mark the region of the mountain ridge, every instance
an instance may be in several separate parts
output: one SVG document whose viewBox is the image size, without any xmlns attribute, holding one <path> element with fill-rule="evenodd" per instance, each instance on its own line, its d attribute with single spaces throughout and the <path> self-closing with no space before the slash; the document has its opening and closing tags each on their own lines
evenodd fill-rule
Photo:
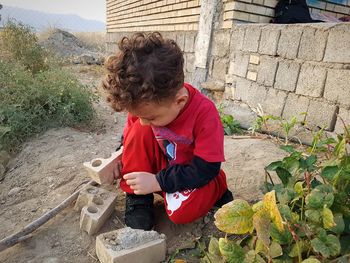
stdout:
<svg viewBox="0 0 350 263">
<path fill-rule="evenodd" d="M 63 30 L 75 32 L 88 32 L 105 31 L 106 26 L 103 22 L 95 20 L 86 19 L 74 14 L 62 14 L 50 13 L 28 9 L 4 5 L 0 12 L 1 17 L 0 26 L 4 25 L 8 19 L 14 19 L 32 27 L 37 31 L 43 31 L 49 28 L 59 28 Z"/>
</svg>

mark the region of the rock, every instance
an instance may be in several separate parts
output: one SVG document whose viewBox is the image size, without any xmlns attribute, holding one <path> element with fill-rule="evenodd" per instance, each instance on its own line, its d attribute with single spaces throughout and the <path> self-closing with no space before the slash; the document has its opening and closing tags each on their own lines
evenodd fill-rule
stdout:
<svg viewBox="0 0 350 263">
<path fill-rule="evenodd" d="M 22 192 L 22 188 L 18 187 L 14 187 L 16 188 L 13 188 L 9 191 L 8 196 L 12 196 L 18 194 L 21 190 Z"/>
<path fill-rule="evenodd" d="M 202 88 L 207 90 L 214 91 L 224 91 L 225 89 L 225 83 L 221 81 L 209 81 L 205 82 L 201 84 Z"/>
<path fill-rule="evenodd" d="M 0 164 L 2 164 L 5 168 L 9 162 L 11 157 L 10 156 L 6 151 L 2 150 L 1 152 L 0 150 Z"/>
<path fill-rule="evenodd" d="M 0 165 L 0 181 L 2 181 L 5 177 L 5 168 L 1 163 Z"/>
</svg>

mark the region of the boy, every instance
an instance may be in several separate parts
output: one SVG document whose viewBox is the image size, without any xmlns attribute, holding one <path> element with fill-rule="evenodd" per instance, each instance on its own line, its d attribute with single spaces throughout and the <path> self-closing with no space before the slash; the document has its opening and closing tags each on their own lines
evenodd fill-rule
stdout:
<svg viewBox="0 0 350 263">
<path fill-rule="evenodd" d="M 154 224 L 153 205 L 153 193 L 159 193 L 163 195 L 167 214 L 172 221 L 177 224 L 183 224 L 191 222 L 205 215 L 214 205 L 219 206 L 232 200 L 232 194 L 227 188 L 226 177 L 220 166 L 224 160 L 223 145 L 223 139 L 224 133 L 216 107 L 212 102 L 189 84 L 184 83 L 183 61 L 183 55 L 179 47 L 173 40 L 164 39 L 159 32 L 149 34 L 137 33 L 130 38 L 124 37 L 119 44 L 119 52 L 108 60 L 107 67 L 109 73 L 103 85 L 108 94 L 108 100 L 116 111 L 127 110 L 128 116 L 126 126 L 124 130 L 122 164 L 120 188 L 127 193 L 126 198 L 125 221 L 126 225 L 133 228 L 148 230 L 152 229 Z"/>
</svg>

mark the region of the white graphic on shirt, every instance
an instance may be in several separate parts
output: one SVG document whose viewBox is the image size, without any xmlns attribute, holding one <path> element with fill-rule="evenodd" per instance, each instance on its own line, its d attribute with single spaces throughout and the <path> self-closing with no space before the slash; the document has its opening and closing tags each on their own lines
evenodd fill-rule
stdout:
<svg viewBox="0 0 350 263">
<path fill-rule="evenodd" d="M 167 206 L 167 210 L 171 211 L 170 215 L 172 215 L 174 211 L 175 211 L 181 207 L 183 201 L 187 200 L 195 189 L 189 189 L 191 190 L 186 190 L 179 192 L 178 191 L 173 193 L 166 193 L 165 200 L 166 198 Z"/>
</svg>

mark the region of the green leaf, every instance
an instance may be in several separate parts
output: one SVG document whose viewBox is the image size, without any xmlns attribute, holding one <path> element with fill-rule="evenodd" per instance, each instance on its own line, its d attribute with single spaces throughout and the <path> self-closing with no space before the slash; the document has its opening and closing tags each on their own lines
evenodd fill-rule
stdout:
<svg viewBox="0 0 350 263">
<path fill-rule="evenodd" d="M 303 186 L 303 182 L 301 181 L 299 182 L 297 182 L 294 186 L 294 191 L 300 196 L 298 197 L 302 197 L 304 195 Z"/>
<path fill-rule="evenodd" d="M 312 209 L 320 209 L 324 207 L 324 206 L 329 207 L 331 207 L 334 201 L 334 196 L 332 186 L 326 185 L 320 185 L 316 187 L 316 188 L 312 190 L 310 194 L 307 195 L 305 200 L 306 202 L 307 207 L 311 208 Z"/>
<path fill-rule="evenodd" d="M 244 260 L 245 254 L 243 248 L 238 245 L 234 242 L 226 239 L 224 238 L 220 238 L 219 241 L 219 248 L 221 253 L 229 263 L 240 263 Z"/>
<path fill-rule="evenodd" d="M 294 153 L 295 151 L 294 147 L 291 145 L 281 145 L 280 148 L 285 151 L 289 153 Z"/>
<path fill-rule="evenodd" d="M 283 162 L 281 161 L 278 161 L 270 163 L 267 167 L 264 168 L 268 171 L 276 171 L 277 168 L 282 167 L 283 167 Z"/>
<path fill-rule="evenodd" d="M 318 259 L 314 258 L 310 258 L 303 260 L 302 263 L 321 263 Z"/>
<path fill-rule="evenodd" d="M 307 219 L 308 218 L 311 222 L 318 224 L 321 224 L 322 216 L 321 210 L 319 210 L 309 209 L 305 211 L 305 215 Z"/>
<path fill-rule="evenodd" d="M 278 167 L 277 169 L 276 167 L 276 172 L 281 181 L 284 185 L 287 185 L 289 181 L 289 178 L 293 177 L 292 176 L 289 171 L 284 168 Z"/>
<path fill-rule="evenodd" d="M 288 205 L 284 205 L 278 204 L 278 208 L 281 214 L 282 218 L 288 221 L 292 221 L 293 220 L 291 211 L 289 206 Z"/>
<path fill-rule="evenodd" d="M 288 255 L 293 258 L 296 257 L 298 257 L 299 251 L 300 249 L 300 254 L 304 254 L 303 253 L 308 251 L 310 247 L 310 243 L 305 240 L 299 240 L 297 245 L 295 242 L 292 246 L 292 248 Z"/>
<path fill-rule="evenodd" d="M 253 217 L 254 213 L 247 201 L 237 199 L 225 205 L 216 212 L 214 216 L 215 220 L 215 224 L 218 229 L 224 232 L 234 234 L 245 234 L 249 232 L 252 233 L 254 228 L 253 227 Z"/>
<path fill-rule="evenodd" d="M 341 247 L 339 239 L 335 236 L 330 234 L 328 236 L 325 231 L 321 231 L 319 235 L 315 238 L 311 240 L 311 244 L 315 252 L 321 253 L 323 257 L 327 258 L 337 256 L 340 252 Z"/>
<path fill-rule="evenodd" d="M 331 210 L 329 208 L 325 207 L 324 207 L 322 211 L 323 225 L 324 228 L 326 229 L 330 229 L 335 226 L 335 224 L 333 214 Z"/>
<path fill-rule="evenodd" d="M 300 164 L 299 163 L 299 159 L 295 158 L 291 156 L 292 157 L 288 157 L 284 158 L 284 165 L 283 169 L 284 167 L 290 174 L 294 174 L 297 169 L 299 169 Z"/>
<path fill-rule="evenodd" d="M 264 209 L 261 209 L 253 215 L 253 224 L 256 230 L 258 238 L 262 241 L 267 248 L 270 244 L 270 227 L 271 221 L 269 211 L 268 211 Z"/>
<path fill-rule="evenodd" d="M 340 239 L 341 249 L 341 253 L 342 255 L 349 254 L 350 254 L 350 236 L 348 235 L 344 236 L 341 236 Z"/>
<path fill-rule="evenodd" d="M 291 233 L 287 230 L 286 229 L 282 232 L 279 231 L 275 225 L 276 224 L 271 224 L 270 229 L 270 233 L 272 240 L 273 240 L 281 244 L 282 245 L 286 245 L 291 243 L 293 239 Z"/>
<path fill-rule="evenodd" d="M 243 263 L 265 263 L 265 262 L 262 257 L 253 250 L 250 250 L 245 256 Z"/>
<path fill-rule="evenodd" d="M 255 249 L 256 253 L 260 253 L 266 255 L 268 255 L 268 247 L 265 246 L 263 242 L 259 239 L 256 240 Z"/>
<path fill-rule="evenodd" d="M 205 255 L 201 260 L 200 262 L 203 263 L 225 263 L 225 261 L 222 257 L 222 256 L 215 255 L 211 254 L 205 254 Z"/>
<path fill-rule="evenodd" d="M 269 254 L 271 258 L 276 258 L 283 255 L 283 253 L 282 248 L 280 244 L 276 242 L 272 242 L 269 249 Z"/>
<path fill-rule="evenodd" d="M 321 176 L 329 182 L 332 183 L 335 177 L 340 170 L 338 166 L 327 166 L 325 167 L 324 167 L 321 173 Z"/>
<path fill-rule="evenodd" d="M 208 252 L 213 255 L 217 255 L 220 256 L 221 254 L 220 255 L 219 244 L 218 239 L 214 237 L 211 237 L 208 247 Z"/>
<path fill-rule="evenodd" d="M 343 219 L 343 215 L 339 213 L 335 214 L 334 213 L 334 218 L 335 226 L 333 226 L 330 230 L 336 234 L 339 235 L 343 232 L 345 228 L 345 224 Z"/>
<path fill-rule="evenodd" d="M 293 259 L 288 256 L 289 255 L 284 254 L 283 255 L 277 258 L 272 259 L 272 262 L 275 263 L 293 263 Z"/>
</svg>

